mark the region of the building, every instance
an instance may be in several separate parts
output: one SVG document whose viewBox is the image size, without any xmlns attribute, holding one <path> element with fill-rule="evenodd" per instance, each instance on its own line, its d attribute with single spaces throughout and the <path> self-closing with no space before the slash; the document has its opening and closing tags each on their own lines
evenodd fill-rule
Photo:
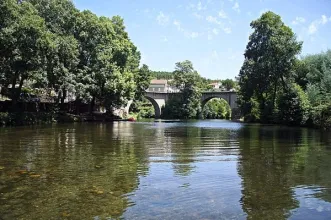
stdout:
<svg viewBox="0 0 331 220">
<path fill-rule="evenodd" d="M 153 79 L 153 81 L 152 79 L 149 87 L 148 90 L 150 92 L 166 92 L 166 91 L 168 84 L 167 80 L 161 80 Z"/>
<path fill-rule="evenodd" d="M 212 89 L 218 89 L 222 88 L 222 84 L 218 82 L 215 82 L 208 85 L 212 87 Z"/>
<path fill-rule="evenodd" d="M 172 93 L 179 92 L 179 89 L 169 84 L 170 80 L 158 79 L 152 79 L 149 88 L 146 90 L 149 92 L 161 92 Z"/>
</svg>

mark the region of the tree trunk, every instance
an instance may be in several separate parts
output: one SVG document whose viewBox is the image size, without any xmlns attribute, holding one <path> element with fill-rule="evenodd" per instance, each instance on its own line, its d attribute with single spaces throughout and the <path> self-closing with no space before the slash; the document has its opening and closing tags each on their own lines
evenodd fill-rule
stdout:
<svg viewBox="0 0 331 220">
<path fill-rule="evenodd" d="M 95 96 L 93 96 L 90 106 L 90 114 L 92 114 L 95 106 Z"/>
<path fill-rule="evenodd" d="M 61 104 L 61 110 L 65 110 L 65 105 L 64 104 L 65 100 L 67 97 L 67 90 L 66 89 L 62 89 Z"/>
<path fill-rule="evenodd" d="M 80 106 L 81 102 L 80 98 L 77 97 L 75 102 L 76 106 L 76 114 L 79 115 L 80 113 Z"/>
<path fill-rule="evenodd" d="M 13 82 L 14 84 L 12 86 L 12 95 L 13 93 L 12 102 L 13 110 L 16 111 L 17 111 L 17 103 L 19 99 L 21 92 L 24 81 L 24 79 L 22 76 L 20 80 L 19 86 L 16 91 L 15 84 L 16 86 L 16 78 L 17 74 L 15 74 L 14 80 L 13 78 Z"/>
</svg>

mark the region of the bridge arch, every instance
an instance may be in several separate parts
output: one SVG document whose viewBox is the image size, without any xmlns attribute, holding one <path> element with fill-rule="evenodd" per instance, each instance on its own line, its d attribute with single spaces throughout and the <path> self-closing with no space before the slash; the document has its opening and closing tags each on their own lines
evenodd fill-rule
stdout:
<svg viewBox="0 0 331 220">
<path fill-rule="evenodd" d="M 236 92 L 226 91 L 217 91 L 213 92 L 203 92 L 202 95 L 201 99 L 202 109 L 208 101 L 214 98 L 220 98 L 225 100 L 229 105 L 231 109 L 232 115 L 232 119 L 236 118 L 240 118 L 240 111 L 238 110 L 237 101 L 237 94 Z M 180 93 L 153 92 L 146 92 L 144 96 L 147 99 L 151 102 L 154 108 L 155 112 L 155 118 L 160 118 L 162 113 L 162 107 L 166 105 L 166 103 L 171 97 L 175 96 Z M 126 111 L 128 114 L 129 108 L 132 102 L 130 102 L 126 108 Z"/>
<path fill-rule="evenodd" d="M 231 118 L 232 109 L 231 108 L 228 100 L 224 98 L 218 97 L 211 97 L 202 101 L 201 106 L 201 111 L 199 115 L 199 118 L 202 119 L 216 119 L 216 118 L 221 117 L 222 119 L 229 119 Z M 219 109 L 215 112 L 210 109 L 209 110 L 205 109 L 207 108 L 206 106 L 208 102 L 213 102 L 213 100 L 220 101 L 222 102 L 218 102 L 226 105 L 224 111 L 225 109 L 226 115 L 225 114 L 223 118 L 218 114 L 221 112 L 217 111 L 221 109 Z M 217 117 L 215 118 L 213 117 Z M 216 116 L 217 115 L 219 116 Z"/>
<path fill-rule="evenodd" d="M 161 110 L 162 106 L 160 106 L 158 102 L 154 99 L 150 97 L 145 95 L 144 97 L 149 100 L 152 104 L 154 108 L 155 114 L 155 118 L 160 118 L 161 116 Z"/>
<path fill-rule="evenodd" d="M 237 95 L 237 93 L 228 91 L 229 92 L 205 92 L 202 94 L 201 101 L 201 105 L 202 109 L 205 107 L 206 103 L 212 99 L 216 98 L 223 99 L 228 103 L 231 109 L 232 119 L 234 119 L 238 117 Z M 200 115 L 200 119 L 202 116 L 203 115 Z"/>
<path fill-rule="evenodd" d="M 153 106 L 155 114 L 155 118 L 158 119 L 161 117 L 162 109 L 163 105 L 164 106 L 167 99 L 167 93 L 150 93 L 148 92 L 144 94 L 144 96 L 145 98 L 150 101 L 150 102 Z M 129 101 L 127 107 L 126 105 L 125 110 L 126 114 L 129 114 L 130 108 L 131 105 L 133 101 Z"/>
</svg>

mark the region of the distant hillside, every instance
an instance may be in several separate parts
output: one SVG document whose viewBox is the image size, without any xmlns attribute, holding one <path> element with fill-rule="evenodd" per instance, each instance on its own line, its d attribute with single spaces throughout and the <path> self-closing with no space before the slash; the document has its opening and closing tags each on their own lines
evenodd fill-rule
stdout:
<svg viewBox="0 0 331 220">
<path fill-rule="evenodd" d="M 165 79 L 170 80 L 168 79 L 173 79 L 173 72 L 159 71 L 152 71 L 152 74 L 153 78 L 160 79 Z"/>
</svg>

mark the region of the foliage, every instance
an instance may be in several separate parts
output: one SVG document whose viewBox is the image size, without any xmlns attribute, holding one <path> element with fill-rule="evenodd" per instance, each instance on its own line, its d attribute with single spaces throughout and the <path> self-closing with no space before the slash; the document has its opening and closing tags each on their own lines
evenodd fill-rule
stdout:
<svg viewBox="0 0 331 220">
<path fill-rule="evenodd" d="M 131 113 L 136 113 L 138 118 L 154 118 L 155 116 L 155 111 L 153 106 L 150 102 L 150 101 L 143 97 L 141 100 L 135 100 L 131 105 L 129 111 Z"/>
<path fill-rule="evenodd" d="M 226 80 L 221 80 L 222 86 L 228 91 L 235 88 L 236 86 L 236 81 L 235 81 L 231 79 L 224 79 Z"/>
<path fill-rule="evenodd" d="M 143 66 L 139 70 L 140 54 L 136 47 L 131 41 L 126 31 L 123 19 L 117 15 L 111 18 L 97 16 L 89 11 L 79 11 L 70 0 L 27 0 L 23 1 L 9 0 L 2 0 L 0 4 L 0 85 L 6 86 L 19 84 L 18 88 L 11 90 L 14 105 L 24 85 L 28 85 L 34 88 L 45 88 L 50 92 L 54 90 L 59 100 L 63 103 L 69 92 L 79 102 L 91 103 L 91 110 L 97 101 L 109 110 L 125 104 L 134 97 L 140 98 L 143 92 L 148 86 L 150 79 L 150 72 L 147 66 Z"/>
<path fill-rule="evenodd" d="M 0 112 L 0 125 L 4 126 L 7 125 L 13 126 L 22 125 L 29 125 L 40 124 L 51 123 L 55 121 L 55 115 L 51 112 L 34 113 L 30 112 L 20 112 L 6 113 Z"/>
<path fill-rule="evenodd" d="M 37 10 L 28 2 L 17 3 L 17 1 L 11 0 L 2 0 L 0 4 L 1 23 L 0 28 L 0 66 L 1 80 L 3 85 L 7 85 L 11 84 L 15 86 L 19 82 L 19 86 L 17 90 L 12 90 L 13 94 L 11 95 L 14 104 L 18 100 L 23 83 L 27 80 L 38 77 L 43 72 L 39 71 L 44 67 L 46 52 L 49 46 L 48 40 L 52 35 L 48 32 L 44 21 L 38 14 Z"/>
<path fill-rule="evenodd" d="M 304 57 L 302 61 L 306 67 L 307 71 L 306 77 L 308 81 L 306 91 L 309 101 L 312 107 L 310 120 L 310 124 L 316 127 L 327 128 L 331 128 L 331 95 L 331 50 L 326 51 L 328 52 L 308 56 Z"/>
<path fill-rule="evenodd" d="M 206 119 L 230 119 L 231 115 L 231 109 L 228 103 L 223 99 L 219 99 L 215 98 L 207 102 L 204 107 L 202 113 L 203 118 Z"/>
<path fill-rule="evenodd" d="M 170 80 L 174 78 L 173 72 L 161 71 L 152 71 L 151 73 L 153 78 L 159 79 L 163 79 Z"/>
<path fill-rule="evenodd" d="M 293 78 L 292 74 L 296 63 L 296 56 L 301 50 L 302 42 L 297 42 L 296 37 L 290 28 L 284 24 L 279 16 L 270 11 L 265 13 L 258 19 L 252 22 L 251 27 L 255 30 L 251 35 L 245 51 L 245 60 L 239 75 L 240 96 L 241 102 L 240 101 L 241 108 L 245 115 L 249 114 L 251 109 L 247 108 L 247 103 L 249 103 L 252 98 L 258 102 L 260 109 L 260 115 L 258 118 L 263 122 L 272 122 L 273 120 L 276 108 L 276 99 L 279 92 L 287 89 L 287 85 L 286 81 L 290 82 Z"/>
<path fill-rule="evenodd" d="M 196 118 L 198 114 L 201 110 L 200 111 L 201 87 L 200 89 L 201 82 L 201 78 L 196 70 L 194 70 L 193 65 L 190 61 L 186 60 L 186 61 L 176 63 L 174 74 L 174 79 L 172 82 L 173 85 L 179 89 L 181 93 L 174 97 L 166 105 L 163 112 L 163 117 L 170 118 L 178 118 L 183 119 Z"/>
<path fill-rule="evenodd" d="M 295 125 L 305 125 L 309 117 L 310 105 L 307 94 L 306 94 L 300 86 L 296 84 L 293 84 L 289 86 L 289 90 L 281 94 L 278 100 L 279 116 L 279 122 L 284 124 Z"/>
<path fill-rule="evenodd" d="M 311 119 L 311 124 L 316 127 L 326 129 L 330 129 L 331 127 L 331 103 L 327 104 L 319 105 L 313 107 L 311 112 L 310 121 Z"/>
<path fill-rule="evenodd" d="M 143 95 L 148 88 L 150 84 L 150 82 L 152 78 L 152 74 L 149 68 L 145 63 L 134 76 L 135 78 L 136 90 L 136 94 L 135 99 L 139 99 L 139 98 L 143 97 Z"/>
</svg>

